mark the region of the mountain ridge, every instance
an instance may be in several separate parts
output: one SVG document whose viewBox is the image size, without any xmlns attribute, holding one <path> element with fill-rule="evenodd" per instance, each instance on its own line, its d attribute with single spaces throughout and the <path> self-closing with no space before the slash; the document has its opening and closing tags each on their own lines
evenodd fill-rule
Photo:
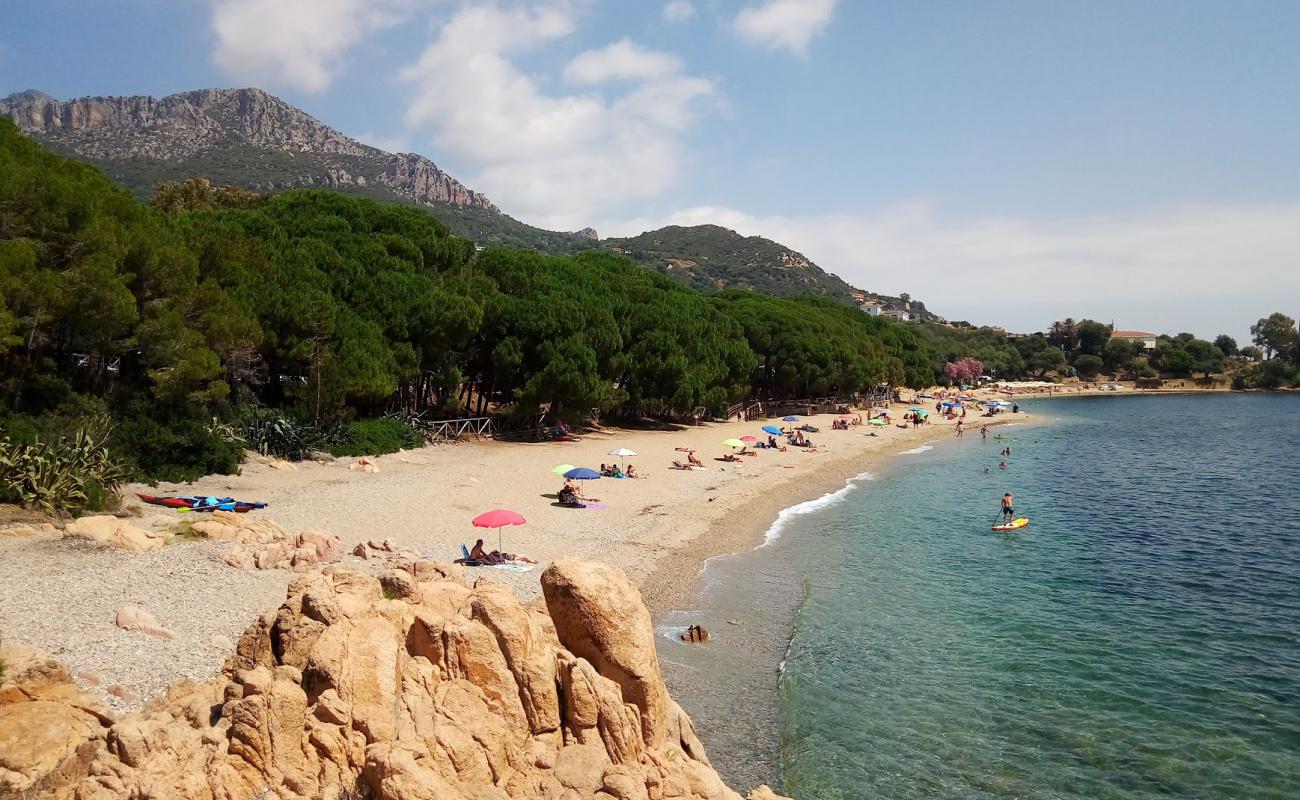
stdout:
<svg viewBox="0 0 1300 800">
<path fill-rule="evenodd" d="M 515 247 L 562 255 L 595 248 L 622 254 L 704 292 L 739 287 L 780 295 L 815 294 L 855 304 L 877 298 L 902 309 L 900 300 L 859 290 L 792 249 L 770 239 L 744 236 L 720 226 L 670 226 L 630 237 L 603 239 L 591 227 L 568 233 L 532 227 L 504 213 L 482 193 L 474 191 L 419 153 L 390 153 L 354 139 L 262 89 L 249 87 L 230 89 L 197 89 L 164 95 L 90 96 L 61 101 L 33 88 L 0 98 L 0 116 L 10 118 L 21 130 L 62 154 L 91 162 L 146 202 L 157 184 L 195 177 L 265 193 L 298 188 L 322 188 L 423 207 L 458 234 L 481 245 Z"/>
</svg>

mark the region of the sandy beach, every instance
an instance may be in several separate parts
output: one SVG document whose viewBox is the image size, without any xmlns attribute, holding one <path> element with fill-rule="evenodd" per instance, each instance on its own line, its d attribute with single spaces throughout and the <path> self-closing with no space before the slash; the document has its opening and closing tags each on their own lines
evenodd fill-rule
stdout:
<svg viewBox="0 0 1300 800">
<path fill-rule="evenodd" d="M 481 512 L 502 507 L 522 513 L 528 524 L 501 531 L 502 549 L 534 557 L 539 564 L 525 573 L 488 568 L 470 569 L 471 577 L 507 583 L 526 601 L 538 598 L 538 575 L 551 560 L 568 556 L 602 560 L 628 571 L 656 615 L 686 602 L 706 558 L 755 545 L 781 509 L 838 489 L 853 475 L 882 469 L 889 458 L 934 439 L 955 436 L 955 422 L 938 418 L 919 428 L 857 426 L 832 431 L 833 413 L 801 418 L 822 430 L 810 436 L 819 449 L 762 450 L 738 463 L 723 463 L 724 439 L 761 434 L 763 420 L 650 430 L 610 428 L 586 432 L 575 442 L 513 443 L 484 440 L 442 444 L 379 457 L 377 474 L 349 469 L 354 458 L 325 463 L 304 462 L 291 472 L 251 463 L 237 476 L 210 476 L 194 483 L 127 487 L 128 492 L 229 495 L 269 503 L 269 508 L 254 513 L 289 530 L 316 529 L 339 535 L 348 549 L 365 540 L 387 539 L 426 558 L 450 562 L 479 535 L 496 548 L 498 532 L 473 528 L 469 522 Z M 228 643 L 261 613 L 277 605 L 294 572 L 236 570 L 219 561 L 224 543 L 180 539 L 158 551 L 136 555 L 55 532 L 0 539 L 0 586 L 35 588 L 31 591 L 7 589 L 0 620 L 3 638 L 39 646 L 66 661 L 87 687 L 118 708 L 136 707 L 180 677 L 203 679 L 217 673 Z M 549 471 L 558 464 L 596 467 L 619 460 L 606 454 L 621 447 L 638 453 L 627 459 L 645 478 L 585 481 L 583 489 L 605 508 L 575 509 L 557 506 L 556 494 L 563 480 Z M 172 641 L 120 630 L 113 625 L 116 609 L 127 602 L 142 606 L 178 636 Z M 1028 421 L 1030 414 L 1002 414 L 993 419 L 968 414 L 965 435 L 979 437 L 979 425 Z M 707 468 L 691 471 L 671 469 L 673 460 L 686 460 L 679 448 L 693 448 Z M 341 563 L 352 568 L 383 570 L 383 564 L 347 555 Z M 1100 389 L 1054 391 L 1053 397 L 1106 392 Z M 142 507 L 146 515 L 174 513 L 155 507 Z M 908 406 L 894 404 L 895 424 Z"/>
</svg>

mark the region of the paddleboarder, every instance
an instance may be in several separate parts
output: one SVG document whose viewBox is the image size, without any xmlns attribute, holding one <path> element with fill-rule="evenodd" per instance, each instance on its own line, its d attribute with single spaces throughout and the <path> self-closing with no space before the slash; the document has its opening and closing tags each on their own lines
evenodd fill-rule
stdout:
<svg viewBox="0 0 1300 800">
<path fill-rule="evenodd" d="M 1009 492 L 1005 492 L 1001 500 L 1001 513 L 1005 523 L 1010 523 L 1014 518 L 1013 495 Z"/>
</svg>

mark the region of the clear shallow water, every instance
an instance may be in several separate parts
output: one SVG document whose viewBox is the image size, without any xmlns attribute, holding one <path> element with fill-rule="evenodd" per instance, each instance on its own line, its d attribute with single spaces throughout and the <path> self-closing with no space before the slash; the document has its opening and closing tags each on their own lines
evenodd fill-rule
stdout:
<svg viewBox="0 0 1300 800">
<path fill-rule="evenodd" d="M 673 689 L 691 710 L 724 775 L 741 786 L 774 779 L 797 798 L 1300 798 L 1300 396 L 1225 395 L 1221 396 L 1052 400 L 1028 407 L 1043 424 L 1002 429 L 1009 441 L 981 441 L 977 434 L 901 458 L 885 473 L 803 514 L 791 515 L 770 546 L 709 563 L 698 608 L 665 618 L 664 627 L 700 621 L 716 634 L 706 649 L 663 643 Z M 1024 533 L 989 533 L 1001 493 L 1008 488 L 1033 522 Z M 997 450 L 1012 445 L 1010 469 L 999 472 Z"/>
</svg>

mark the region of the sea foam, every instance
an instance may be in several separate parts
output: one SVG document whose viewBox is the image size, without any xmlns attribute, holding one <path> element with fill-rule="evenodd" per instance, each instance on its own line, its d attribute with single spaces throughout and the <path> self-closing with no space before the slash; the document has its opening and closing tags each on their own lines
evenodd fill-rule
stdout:
<svg viewBox="0 0 1300 800">
<path fill-rule="evenodd" d="M 863 472 L 845 481 L 844 487 L 811 500 L 783 509 L 765 533 L 764 540 L 756 549 L 766 547 L 779 539 L 783 531 L 790 521 L 796 517 L 812 513 L 842 501 L 859 483 L 873 479 L 874 475 L 869 472 Z"/>
<path fill-rule="evenodd" d="M 934 449 L 933 445 L 926 444 L 898 453 L 901 455 L 917 455 Z"/>
</svg>

